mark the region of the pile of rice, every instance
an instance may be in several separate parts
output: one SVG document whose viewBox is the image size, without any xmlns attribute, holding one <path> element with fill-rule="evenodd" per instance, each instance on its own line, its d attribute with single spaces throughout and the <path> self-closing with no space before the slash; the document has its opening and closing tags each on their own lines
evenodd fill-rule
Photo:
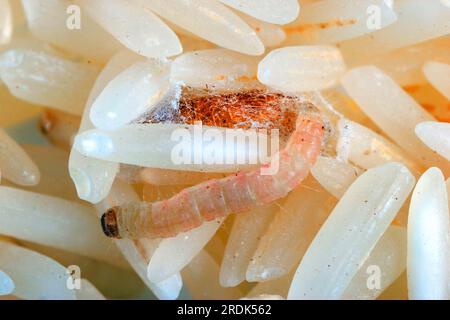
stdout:
<svg viewBox="0 0 450 320">
<path fill-rule="evenodd" d="M 450 225 L 449 221 L 450 167 L 450 2 L 443 0 L 187 0 L 0 0 L 0 125 L 0 171 L 0 299 L 103 299 L 107 298 L 216 299 L 450 299 Z M 332 126 L 329 150 L 322 153 L 305 181 L 285 198 L 244 213 L 209 222 L 177 236 L 163 239 L 113 240 L 103 235 L 98 217 L 109 207 L 137 200 L 154 201 L 168 198 L 188 186 L 246 169 L 237 164 L 230 167 L 174 164 L 170 159 L 169 124 L 137 124 L 133 122 L 158 106 L 173 103 L 181 87 L 237 91 L 255 87 L 284 93 L 312 95 Z"/>
</svg>

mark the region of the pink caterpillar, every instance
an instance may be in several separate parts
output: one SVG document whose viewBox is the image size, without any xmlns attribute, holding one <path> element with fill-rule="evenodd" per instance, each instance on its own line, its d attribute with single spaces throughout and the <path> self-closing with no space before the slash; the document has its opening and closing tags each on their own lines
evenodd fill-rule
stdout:
<svg viewBox="0 0 450 320">
<path fill-rule="evenodd" d="M 319 115 L 304 115 L 300 114 L 297 119 L 295 128 L 284 149 L 274 156 L 271 163 L 262 166 L 263 168 L 273 165 L 274 161 L 278 161 L 278 171 L 271 175 L 261 174 L 261 168 L 246 172 L 242 172 L 220 179 L 213 179 L 185 189 L 168 199 L 151 203 L 145 202 L 134 202 L 111 208 L 102 216 L 101 220 L 103 231 L 107 236 L 117 238 L 158 238 L 171 237 L 199 226 L 204 221 L 208 221 L 234 213 L 244 212 L 255 206 L 267 204 L 285 196 L 292 190 L 298 186 L 307 175 L 319 155 L 324 134 L 324 125 Z"/>
</svg>

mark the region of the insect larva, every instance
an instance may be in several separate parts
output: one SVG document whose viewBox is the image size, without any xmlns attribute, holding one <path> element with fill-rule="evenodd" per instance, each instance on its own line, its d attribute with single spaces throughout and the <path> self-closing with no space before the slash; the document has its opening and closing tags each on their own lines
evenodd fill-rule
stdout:
<svg viewBox="0 0 450 320">
<path fill-rule="evenodd" d="M 271 175 L 262 175 L 260 169 L 247 172 L 242 172 L 220 179 L 213 179 L 183 190 L 174 196 L 166 200 L 151 203 L 143 202 L 134 202 L 118 207 L 111 208 L 102 216 L 101 221 L 104 233 L 109 237 L 122 238 L 146 238 L 170 237 L 199 226 L 203 221 L 207 221 L 233 213 L 243 212 L 257 205 L 267 204 L 286 195 L 290 191 L 297 187 L 307 175 L 311 167 L 315 162 L 320 151 L 324 130 L 323 121 L 316 115 L 300 115 L 297 119 L 295 128 L 284 149 L 273 157 L 271 163 L 261 166 L 267 168 L 275 165 L 277 172 Z"/>
</svg>

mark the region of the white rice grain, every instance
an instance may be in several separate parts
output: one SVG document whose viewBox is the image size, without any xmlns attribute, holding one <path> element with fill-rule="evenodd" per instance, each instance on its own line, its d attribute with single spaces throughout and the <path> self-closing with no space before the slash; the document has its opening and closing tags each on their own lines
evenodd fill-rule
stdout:
<svg viewBox="0 0 450 320">
<path fill-rule="evenodd" d="M 70 52 L 78 53 L 85 57 L 101 63 L 106 63 L 115 53 L 124 47 L 105 31 L 86 14 L 76 8 L 70 0 L 22 0 L 22 2 L 29 28 L 35 37 L 45 42 L 53 44 Z M 79 20 L 77 14 L 81 14 Z M 20 1 L 14 0 L 15 3 Z"/>
<path fill-rule="evenodd" d="M 4 296 L 12 294 L 12 293 L 15 289 L 15 285 L 12 279 L 4 272 L 0 270 L 0 296 Z"/>
<path fill-rule="evenodd" d="M 3 186 L 0 186 L 0 233 L 20 239 L 30 241 L 84 255 L 120 266 L 126 265 L 120 254 L 109 239 L 105 238 L 100 229 L 93 209 L 85 205 L 53 197 Z"/>
<path fill-rule="evenodd" d="M 295 269 L 289 273 L 281 277 L 271 280 L 256 283 L 254 287 L 248 292 L 247 297 L 251 297 L 258 296 L 262 294 L 279 295 L 277 296 L 287 297 L 287 296 L 292 279 L 295 273 Z"/>
<path fill-rule="evenodd" d="M 313 91 L 326 89 L 336 85 L 345 71 L 345 64 L 341 55 L 337 48 L 330 46 L 295 46 L 272 50 L 259 64 L 258 69 L 258 80 L 265 85 L 284 91 L 292 92 Z"/>
<path fill-rule="evenodd" d="M 444 157 L 450 161 L 450 123 L 442 122 L 429 121 L 419 123 L 415 128 L 415 132 L 418 137 L 432 150 L 436 152 Z"/>
<path fill-rule="evenodd" d="M 394 226 L 390 226 L 377 243 L 367 259 L 361 267 L 345 291 L 342 298 L 345 299 L 371 300 L 375 299 L 399 277 L 404 271 L 406 267 L 406 253 L 407 233 L 406 228 Z"/>
<path fill-rule="evenodd" d="M 207 86 L 218 88 L 238 88 L 247 85 L 248 82 L 256 77 L 257 67 L 257 60 L 253 58 L 224 49 L 212 49 L 208 50 L 204 50 L 189 52 L 179 56 L 173 61 L 170 78 L 172 82 L 180 82 L 188 86 L 203 88 Z"/>
<path fill-rule="evenodd" d="M 29 186 L 37 185 L 40 180 L 40 173 L 39 169 L 33 161 L 20 145 L 17 144 L 4 130 L 0 128 L 0 167 L 3 177 L 18 185 Z"/>
<path fill-rule="evenodd" d="M 112 184 L 119 169 L 118 164 L 87 157 L 78 152 L 75 148 L 72 148 L 69 160 L 69 173 L 76 187 L 78 195 L 81 199 L 94 203 L 98 203 L 108 195 Z M 115 55 L 102 71 L 95 83 L 92 89 L 85 107 L 79 131 L 80 133 L 95 127 L 90 120 L 89 114 L 93 103 L 98 96 L 109 82 L 121 72 L 137 61 L 138 56 L 125 51 L 121 51 Z"/>
<path fill-rule="evenodd" d="M 264 46 L 252 29 L 228 8 L 217 1 L 204 0 L 132 0 L 149 8 L 162 17 L 202 38 L 228 49 L 251 55 L 261 55 L 264 51 Z"/>
<path fill-rule="evenodd" d="M 414 45 L 409 46 L 392 51 L 385 54 L 379 55 L 365 60 L 370 60 L 370 63 L 375 65 L 386 72 L 390 76 L 401 86 L 412 86 L 423 85 L 427 83 L 426 78 L 423 73 L 423 67 L 426 62 L 432 59 L 443 63 L 450 64 L 450 38 L 446 37 L 442 37 L 431 40 Z"/>
<path fill-rule="evenodd" d="M 255 18 L 264 21 L 275 24 L 285 24 L 295 20 L 300 10 L 300 6 L 297 0 L 260 0 L 256 1 L 248 0 L 219 0 L 223 3 Z"/>
<path fill-rule="evenodd" d="M 289 35 L 288 40 L 288 44 L 300 43 L 305 44 L 330 44 L 362 36 L 384 28 L 391 25 L 396 22 L 397 16 L 393 8 L 387 1 L 381 0 L 365 0 L 353 1 L 331 0 L 323 0 L 310 3 L 303 6 L 299 17 L 294 23 L 290 24 L 285 28 Z"/>
<path fill-rule="evenodd" d="M 379 167 L 370 169 L 360 176 L 350 187 L 336 206 L 312 242 L 298 267 L 290 288 L 288 299 L 341 299 L 352 279 L 366 260 L 369 254 L 390 224 L 413 188 L 415 179 L 405 166 L 398 163 L 390 163 Z"/>
<path fill-rule="evenodd" d="M 310 177 L 305 181 L 294 191 L 289 194 L 285 202 L 279 206 L 278 212 L 261 239 L 248 267 L 246 274 L 247 281 L 252 282 L 266 281 L 287 275 L 293 269 L 303 256 L 307 250 L 317 232 L 328 216 L 331 210 L 336 202 L 334 198 L 327 193 L 314 179 Z"/>
<path fill-rule="evenodd" d="M 9 0 L 0 0 L 0 45 L 2 45 L 6 44 L 10 41 L 12 33 L 13 26 L 12 15 L 12 10 L 10 5 Z"/>
<path fill-rule="evenodd" d="M 407 261 L 408 287 L 408 294 L 410 299 L 418 300 L 431 299 L 440 299 L 444 300 L 449 299 L 448 285 L 450 273 L 450 245 L 449 241 L 450 229 L 448 200 L 445 182 L 441 171 L 437 168 L 430 168 L 421 177 L 418 181 L 413 193 L 411 201 L 408 222 L 408 238 Z"/>
<path fill-rule="evenodd" d="M 157 123 L 155 124 L 130 124 L 113 131 L 103 131 L 98 129 L 88 130 L 77 135 L 74 141 L 74 148 L 86 156 L 109 161 L 146 167 L 161 168 L 180 170 L 211 172 L 231 172 L 255 166 L 247 163 L 242 164 L 237 161 L 241 159 L 263 159 L 268 156 L 263 148 L 249 147 L 245 132 L 221 127 L 214 127 L 215 136 L 225 137 L 230 134 L 236 138 L 232 141 L 227 141 L 226 145 L 222 139 L 203 139 L 201 143 L 192 143 L 192 136 L 200 130 L 200 126 L 180 124 L 169 124 Z M 220 160 L 215 163 L 186 159 L 187 155 L 205 158 L 211 150 L 215 150 L 215 155 Z M 225 156 L 233 156 L 231 161 L 226 161 Z M 258 139 L 264 139 L 265 134 L 263 133 Z M 201 130 L 206 130 L 208 126 L 203 126 Z"/>
<path fill-rule="evenodd" d="M 98 69 L 94 66 L 86 63 L 77 63 L 42 52 L 27 50 L 16 50 L 12 49 L 0 55 L 0 77 L 14 96 L 29 102 L 47 106 L 67 112 L 71 114 L 81 115 L 90 89 L 98 73 Z"/>
<path fill-rule="evenodd" d="M 76 0 L 89 14 L 94 20 L 125 46 L 131 50 L 139 54 L 150 58 L 172 56 L 182 52 L 182 47 L 175 33 L 154 14 L 148 9 L 141 6 L 125 0 L 98 0 L 94 1 L 88 0 Z"/>
<path fill-rule="evenodd" d="M 349 163 L 342 161 L 342 160 L 329 157 L 319 156 L 315 164 L 311 169 L 311 173 L 318 182 L 330 193 L 334 196 L 339 199 L 358 176 L 362 170 Z"/>
<path fill-rule="evenodd" d="M 18 298 L 34 300 L 75 300 L 76 298 L 74 290 L 68 290 L 66 283 L 67 275 L 66 268 L 55 261 L 41 254 L 4 241 L 0 241 L 0 269 L 4 270 L 11 278 L 14 282 L 15 288 L 12 294 Z"/>
<path fill-rule="evenodd" d="M 399 87 L 390 77 L 374 66 L 365 66 L 350 70 L 342 79 L 342 84 L 348 93 L 358 104 L 365 113 L 395 142 L 402 148 L 409 153 L 410 156 L 418 162 L 428 166 L 433 164 L 438 165 L 447 172 L 450 172 L 450 164 L 444 159 L 433 152 L 424 145 L 415 134 L 414 130 L 416 125 L 421 122 L 434 120 L 432 116 L 427 112 L 410 96 Z"/>
<path fill-rule="evenodd" d="M 265 47 L 271 48 L 272 47 L 276 47 L 280 46 L 284 42 L 286 38 L 286 34 L 282 27 L 262 21 L 238 12 L 237 14 L 254 30 L 260 40 L 261 40 Z"/>
<path fill-rule="evenodd" d="M 406 153 L 394 144 L 371 130 L 355 122 L 345 119 L 341 119 L 338 123 L 339 136 L 337 146 L 338 155 L 344 160 L 348 160 L 362 168 L 367 169 L 381 165 L 390 162 L 396 161 L 405 164 L 417 177 L 421 169 Z"/>
<path fill-rule="evenodd" d="M 100 129 L 109 130 L 113 130 L 131 122 L 146 112 L 147 112 L 163 98 L 169 87 L 169 81 L 170 63 L 161 59 L 149 59 L 145 61 L 138 61 L 114 78 L 103 90 L 93 103 L 90 112 L 90 118 L 93 124 Z"/>
<path fill-rule="evenodd" d="M 261 238 L 267 229 L 278 208 L 277 203 L 272 205 L 257 207 L 247 212 L 236 215 L 226 246 L 222 259 L 219 278 L 220 284 L 224 287 L 232 287 L 236 286 L 245 280 L 247 268 L 251 260 Z"/>
<path fill-rule="evenodd" d="M 172 238 L 167 238 L 162 240 L 157 249 L 152 256 L 147 267 L 147 275 L 150 281 L 157 282 L 162 281 L 179 272 L 195 257 L 214 235 L 224 220 L 221 219 L 203 223 L 202 225 L 187 232 L 182 233 Z"/>
<path fill-rule="evenodd" d="M 426 77 L 431 84 L 442 94 L 450 101 L 450 66 L 449 64 L 433 61 L 428 61 L 423 67 L 423 71 Z"/>
<path fill-rule="evenodd" d="M 344 56 L 353 61 L 366 59 L 367 57 L 379 55 L 381 53 L 404 47 L 446 35 L 450 32 L 450 8 L 446 7 L 441 0 L 396 0 L 394 3 L 394 8 L 398 18 L 396 22 L 385 28 L 361 37 L 342 42 L 340 47 Z"/>
</svg>

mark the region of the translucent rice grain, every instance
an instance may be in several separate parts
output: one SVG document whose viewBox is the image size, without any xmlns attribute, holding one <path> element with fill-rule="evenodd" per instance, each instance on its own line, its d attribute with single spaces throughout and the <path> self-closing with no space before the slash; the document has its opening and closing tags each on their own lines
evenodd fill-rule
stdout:
<svg viewBox="0 0 450 320">
<path fill-rule="evenodd" d="M 427 82 L 422 70 L 424 64 L 428 61 L 432 59 L 443 63 L 450 64 L 450 38 L 446 37 L 442 37 L 425 42 L 398 49 L 379 56 L 373 57 L 375 59 L 369 59 L 371 64 L 375 65 L 386 72 L 390 76 L 401 86 L 414 86 L 426 84 Z"/>
<path fill-rule="evenodd" d="M 375 246 L 392 221 L 413 187 L 415 180 L 407 168 L 399 163 L 391 163 L 368 170 L 353 183 L 336 206 L 312 242 L 298 267 L 290 288 L 288 296 L 289 299 L 338 299 L 342 297 L 346 289 Z"/>
<path fill-rule="evenodd" d="M 13 25 L 12 16 L 12 10 L 10 5 L 9 0 L 0 0 L 0 45 L 3 45 L 9 42 L 12 34 Z"/>
<path fill-rule="evenodd" d="M 182 276 L 191 297 L 196 300 L 230 300 L 238 299 L 243 295 L 238 288 L 225 288 L 220 285 L 218 280 L 219 276 L 219 265 L 205 250 L 201 250 L 187 266 L 183 269 Z"/>
<path fill-rule="evenodd" d="M 254 287 L 248 292 L 247 297 L 251 297 L 258 296 L 262 294 L 278 295 L 283 297 L 287 297 L 288 292 L 295 270 L 290 272 L 290 273 L 278 278 L 271 280 L 256 283 Z"/>
<path fill-rule="evenodd" d="M 66 268 L 55 261 L 47 257 L 35 252 L 4 241 L 0 241 L 0 268 L 9 275 L 14 282 L 15 288 L 12 294 L 19 298 L 33 300 L 74 300 L 76 299 L 74 290 L 69 290 L 66 285 L 66 281 L 67 277 Z"/>
<path fill-rule="evenodd" d="M 236 286 L 245 280 L 247 268 L 258 245 L 258 243 L 272 220 L 278 208 L 278 204 L 274 204 L 266 206 L 258 207 L 250 211 L 236 215 L 226 246 L 223 256 L 220 269 L 220 284 L 224 287 L 231 287 Z"/>
<path fill-rule="evenodd" d="M 238 88 L 247 85 L 250 80 L 255 79 L 257 70 L 257 60 L 253 58 L 224 49 L 212 49 L 184 53 L 176 58 L 172 64 L 171 77 L 171 82 L 180 82 L 188 86 L 203 88 L 210 86 L 220 88 Z"/>
<path fill-rule="evenodd" d="M 116 52 L 124 47 L 105 31 L 86 14 L 73 6 L 73 2 L 69 0 L 22 0 L 22 2 L 30 30 L 37 38 L 45 42 L 53 44 L 70 52 L 74 52 L 86 57 L 105 64 Z M 76 17 L 79 11 L 81 18 Z M 78 20 L 80 24 L 78 28 L 77 24 Z"/>
<path fill-rule="evenodd" d="M 28 155 L 4 130 L 0 128 L 0 169 L 2 173 L 2 177 L 10 181 L 19 185 L 28 186 L 37 185 L 40 180 L 40 173 L 39 169 L 33 161 Z"/>
<path fill-rule="evenodd" d="M 290 22 L 296 19 L 300 10 L 300 6 L 297 0 L 261 0 L 257 1 L 247 0 L 219 0 L 223 3 L 257 19 L 275 24 L 280 24 L 282 25 Z"/>
<path fill-rule="evenodd" d="M 78 152 L 76 149 L 72 148 L 69 160 L 69 172 L 71 177 L 75 184 L 78 195 L 81 199 L 94 203 L 98 203 L 107 196 L 112 184 L 119 169 L 118 164 L 87 157 Z M 94 127 L 89 117 L 90 110 L 94 101 L 108 83 L 121 72 L 137 61 L 139 57 L 126 51 L 121 51 L 115 55 L 102 71 L 92 89 L 85 107 L 79 131 L 81 133 Z"/>
<path fill-rule="evenodd" d="M 95 1 L 85 0 L 77 0 L 93 19 L 125 46 L 131 50 L 141 55 L 148 57 L 162 57 L 175 55 L 182 52 L 182 47 L 175 33 L 154 14 L 148 9 L 125 0 L 99 0 Z"/>
<path fill-rule="evenodd" d="M 181 271 L 201 250 L 213 236 L 221 225 L 223 220 L 214 220 L 209 222 L 204 223 L 199 227 L 178 235 L 176 237 L 163 239 L 154 253 L 151 258 L 147 268 L 147 276 L 151 282 L 160 282 Z"/>
<path fill-rule="evenodd" d="M 450 227 L 448 201 L 445 182 L 441 171 L 437 168 L 430 168 L 421 177 L 418 181 L 413 193 L 411 201 L 408 223 L 408 244 L 407 257 L 408 291 L 409 298 L 415 300 L 439 299 L 446 300 L 449 298 L 448 286 L 450 265 L 449 242 Z"/>
<path fill-rule="evenodd" d="M 336 122 L 342 117 L 344 117 L 361 124 L 373 130 L 376 130 L 376 127 L 366 114 L 361 110 L 358 106 L 345 92 L 341 86 L 328 90 L 326 90 L 321 93 L 324 98 L 340 116 L 334 121 Z"/>
<path fill-rule="evenodd" d="M 338 124 L 339 136 L 337 147 L 337 151 L 340 157 L 344 160 L 348 160 L 362 168 L 367 169 L 390 162 L 396 161 L 405 164 L 417 177 L 421 169 L 406 153 L 391 142 L 367 128 L 355 122 L 345 119 L 341 119 Z"/>
<path fill-rule="evenodd" d="M 411 157 L 420 163 L 426 165 L 438 165 L 446 171 L 450 171 L 450 165 L 446 160 L 440 157 L 426 147 L 415 134 L 414 129 L 417 124 L 424 121 L 432 121 L 433 117 L 428 113 L 411 97 L 407 94 L 389 77 L 376 67 L 372 66 L 366 66 L 353 69 L 346 74 L 342 80 L 342 84 L 347 92 L 358 104 L 369 117 L 395 142 L 402 148 L 408 152 Z"/>
<path fill-rule="evenodd" d="M 415 131 L 416 135 L 432 150 L 436 152 L 444 157 L 450 161 L 450 123 L 430 121 L 417 124 Z"/>
<path fill-rule="evenodd" d="M 145 61 L 138 61 L 121 73 L 110 82 L 100 94 L 94 102 L 90 111 L 90 118 L 93 124 L 97 127 L 106 130 L 113 130 L 131 122 L 149 110 L 164 97 L 169 87 L 169 79 L 170 65 L 167 61 L 158 59 L 149 59 Z"/>
<path fill-rule="evenodd" d="M 321 90 L 329 88 L 336 85 L 345 71 L 345 64 L 338 49 L 330 46 L 295 46 L 272 50 L 259 64 L 258 69 L 258 80 L 264 84 L 283 91 L 295 92 Z"/>
<path fill-rule="evenodd" d="M 322 186 L 326 190 L 334 196 L 339 199 L 358 176 L 361 170 L 358 168 L 348 163 L 341 160 L 329 157 L 319 156 L 315 164 L 311 169 L 311 173 L 314 177 Z"/>
<path fill-rule="evenodd" d="M 353 300 L 357 299 L 362 300 L 374 300 L 399 277 L 404 271 L 406 267 L 406 241 L 407 243 L 406 228 L 400 227 L 390 226 L 377 243 L 367 259 L 361 267 L 343 294 L 343 299 L 348 299 Z"/>
<path fill-rule="evenodd" d="M 15 289 L 15 285 L 12 279 L 4 272 L 0 270 L 0 296 L 4 296 L 12 294 L 12 293 Z"/>
<path fill-rule="evenodd" d="M 202 38 L 228 49 L 251 55 L 261 55 L 264 51 L 264 46 L 252 29 L 227 7 L 222 5 L 218 1 L 204 0 L 133 0 L 137 3 L 143 4 L 162 17 Z"/>
<path fill-rule="evenodd" d="M 44 105 L 76 115 L 81 115 L 90 89 L 96 78 L 98 71 L 95 66 L 84 63 L 79 63 L 73 62 L 41 52 L 26 50 L 10 50 L 0 55 L 0 74 L 1 78 L 13 95 L 19 98 L 32 103 Z"/>
<path fill-rule="evenodd" d="M 450 65 L 448 64 L 433 61 L 429 61 L 423 66 L 423 71 L 429 82 L 442 94 L 450 101 Z"/>
<path fill-rule="evenodd" d="M 55 260 L 65 266 L 78 265 L 81 269 L 81 277 L 90 279 L 101 292 L 108 296 L 109 299 L 121 299 L 134 297 L 138 294 L 145 290 L 145 286 L 128 264 L 121 267 L 114 266 L 114 265 L 59 249 L 24 241 L 20 241 L 20 244 L 26 248 L 40 253 Z"/>
<path fill-rule="evenodd" d="M 120 165 L 120 169 L 117 175 L 116 174 L 116 178 L 122 181 L 126 182 L 130 184 L 136 184 L 144 182 L 148 183 L 142 179 L 141 174 L 143 170 L 141 167 L 129 165 Z"/>
<path fill-rule="evenodd" d="M 314 179 L 310 178 L 289 195 L 285 203 L 281 205 L 279 210 L 265 233 L 261 239 L 248 267 L 246 274 L 246 279 L 251 282 L 260 281 L 265 281 L 277 278 L 287 274 L 292 270 L 303 256 L 312 240 L 334 205 L 335 201 Z"/>
<path fill-rule="evenodd" d="M 450 31 L 450 9 L 440 0 L 396 0 L 394 6 L 395 11 L 398 16 L 398 20 L 390 26 L 364 36 L 343 42 L 340 45 L 343 55 L 350 60 L 362 60 L 368 57 L 378 55 L 384 52 L 411 45 L 442 36 L 447 35 Z"/>
<path fill-rule="evenodd" d="M 149 280 L 147 276 L 147 266 L 150 258 L 158 246 L 160 240 L 141 239 L 137 241 L 133 241 L 129 239 L 122 239 L 118 240 L 114 240 L 114 242 L 135 271 L 142 280 L 159 299 L 166 300 L 175 300 L 179 295 L 183 284 L 180 273 L 176 273 L 161 282 L 156 283 Z M 99 216 L 103 214 L 106 210 L 112 206 L 119 205 L 129 201 L 138 201 L 139 199 L 132 186 L 116 180 L 107 198 L 97 205 L 97 211 Z"/>
<path fill-rule="evenodd" d="M 125 265 L 123 260 L 111 241 L 105 237 L 102 233 L 92 208 L 78 203 L 22 190 L 0 186 L 0 233 L 20 239 L 30 241 L 84 255 L 120 266 Z"/>
<path fill-rule="evenodd" d="M 81 279 L 81 286 L 80 290 L 75 290 L 77 300 L 104 300 L 106 299 L 96 287 L 86 279 Z"/>
<path fill-rule="evenodd" d="M 70 150 L 74 137 L 78 131 L 80 124 L 81 116 L 74 115 L 64 112 L 58 110 L 50 109 L 46 109 L 42 114 L 40 120 L 40 130 L 49 141 L 54 145 L 65 150 Z"/>
<path fill-rule="evenodd" d="M 200 128 L 194 125 L 174 124 L 158 124 L 133 124 L 125 126 L 113 131 L 104 131 L 96 129 L 85 131 L 75 137 L 74 148 L 86 156 L 114 162 L 146 167 L 209 172 L 235 172 L 238 168 L 242 169 L 254 166 L 249 164 L 241 164 L 236 160 L 243 159 L 248 159 L 253 156 L 257 159 L 263 159 L 267 156 L 264 148 L 257 148 L 249 147 L 245 131 L 240 131 L 224 128 L 215 128 L 218 135 L 225 137 L 228 133 L 238 137 L 224 145 L 222 139 L 203 140 L 201 150 L 195 149 L 199 146 L 188 141 Z M 204 159 L 211 150 L 216 150 L 217 154 L 223 161 L 216 163 L 208 163 L 204 161 L 196 162 L 192 159 L 179 158 L 180 154 L 196 154 Z M 235 156 L 229 164 L 223 156 L 226 154 Z M 263 139 L 262 135 L 257 139 Z"/>
<path fill-rule="evenodd" d="M 325 44 L 335 43 L 346 40 L 362 36 L 384 28 L 396 22 L 397 16 L 393 8 L 387 1 L 379 0 L 345 1 L 337 0 L 326 0 L 322 1 L 316 1 L 303 6 L 298 19 L 293 23 L 285 27 L 285 29 L 289 35 L 288 43 L 302 43 Z"/>
<path fill-rule="evenodd" d="M 251 17 L 244 14 L 238 14 L 256 33 L 259 38 L 266 47 L 275 47 L 279 46 L 284 42 L 286 38 L 286 34 L 282 27 L 259 20 Z"/>
</svg>

